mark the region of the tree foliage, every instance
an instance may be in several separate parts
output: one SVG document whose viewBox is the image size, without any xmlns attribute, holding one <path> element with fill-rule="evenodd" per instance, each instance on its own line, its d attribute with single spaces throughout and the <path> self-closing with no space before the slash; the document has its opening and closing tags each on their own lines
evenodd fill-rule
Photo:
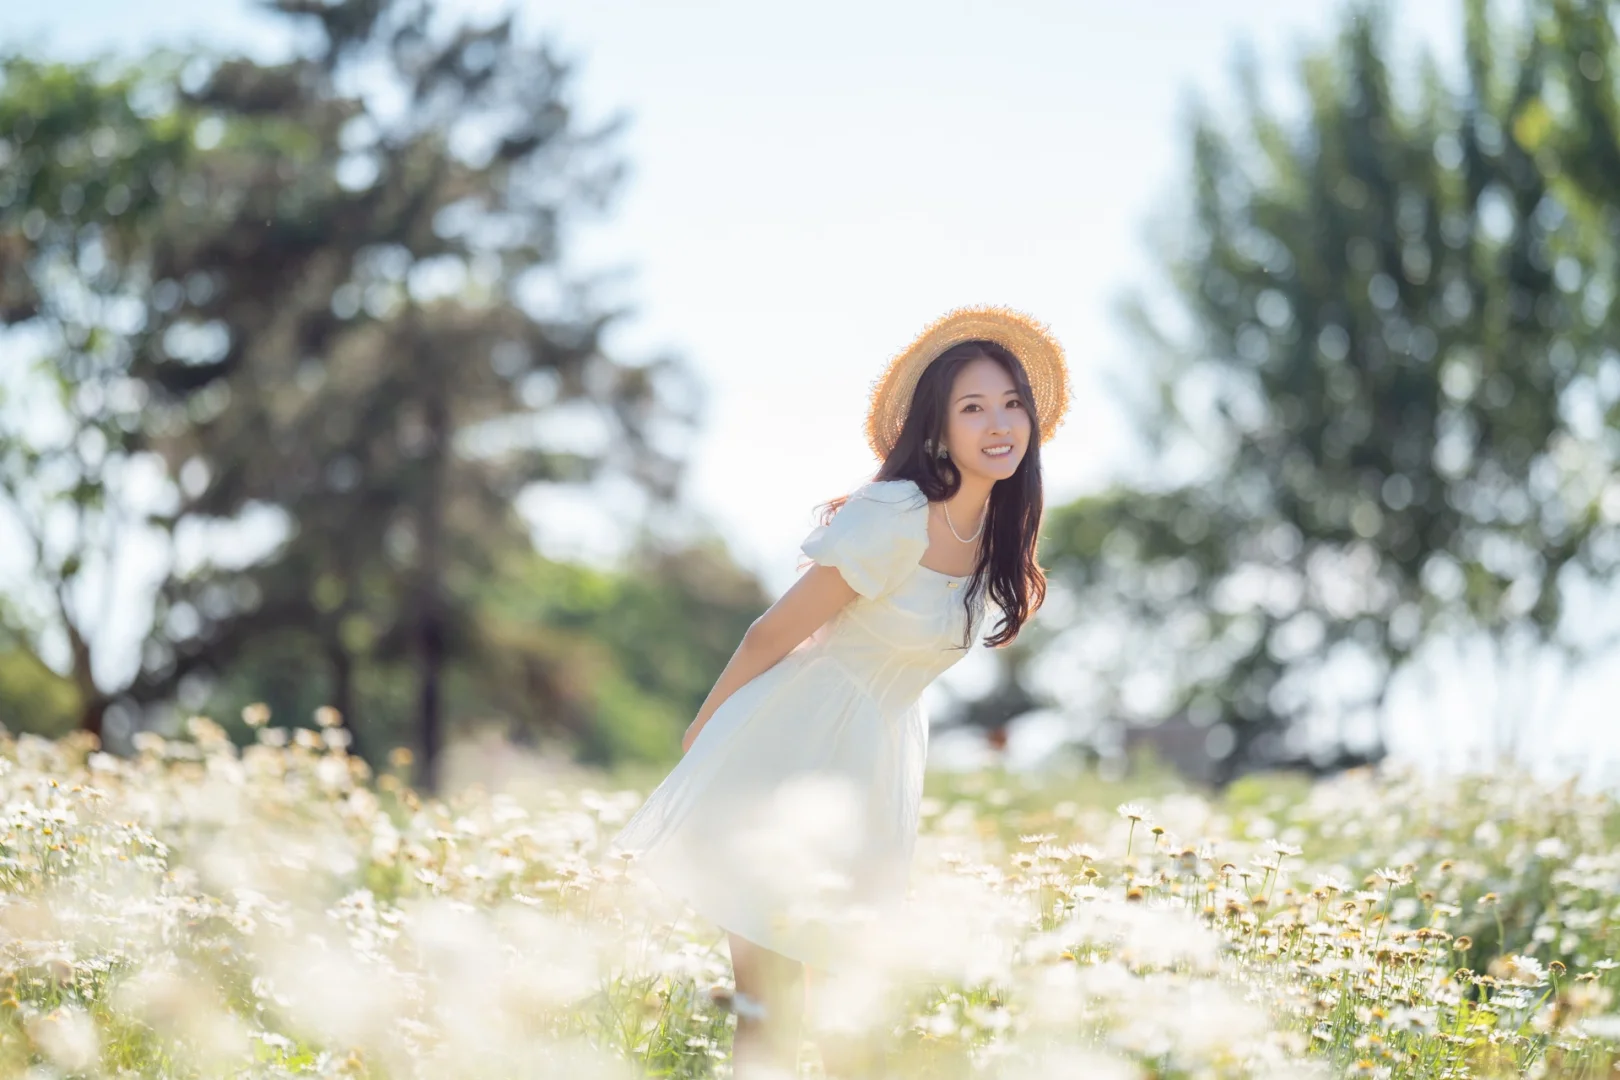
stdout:
<svg viewBox="0 0 1620 1080">
<path fill-rule="evenodd" d="M 1620 355 L 1612 348 L 1616 262 L 1616 49 L 1603 4 L 1535 3 L 1528 23 L 1507 28 L 1474 3 L 1467 8 L 1465 67 L 1454 90 L 1430 62 L 1400 79 L 1388 69 L 1388 30 L 1378 8 L 1353 10 L 1337 43 L 1302 66 L 1305 109 L 1297 121 L 1279 118 L 1246 86 L 1247 118 L 1234 126 L 1201 116 L 1192 129 L 1193 188 L 1184 242 L 1167 265 L 1174 307 L 1137 301 L 1133 316 L 1153 366 L 1142 423 L 1168 460 L 1196 445 L 1205 467 L 1183 484 L 1103 494 L 1060 509 L 1048 524 L 1052 567 L 1083 615 L 1068 637 L 1119 691 L 1105 704 L 1142 723 L 1178 715 L 1209 727 L 1225 774 L 1301 752 L 1288 736 L 1311 727 L 1349 745 L 1348 720 L 1370 717 L 1380 734 L 1391 683 L 1429 644 L 1472 637 L 1493 641 L 1503 656 L 1546 649 L 1576 661 L 1602 649 L 1588 622 L 1568 617 L 1573 602 L 1606 583 L 1620 562 L 1620 488 L 1610 479 L 1620 448 L 1613 422 L 1620 395 Z"/>
<path fill-rule="evenodd" d="M 42 343 L 33 372 L 71 412 L 57 439 L 69 455 L 115 451 L 145 462 L 161 492 L 140 514 L 166 554 L 138 672 L 114 686 L 74 660 L 93 728 L 110 702 L 159 709 L 200 703 L 239 661 L 292 665 L 359 728 L 367 705 L 412 716 L 429 785 L 444 736 L 446 679 L 488 678 L 509 644 L 482 596 L 531 544 L 513 501 L 536 484 L 575 485 L 618 474 L 654 508 L 674 499 L 697 393 L 675 358 L 630 361 L 609 354 L 603 337 L 622 316 L 564 261 L 569 229 L 607 205 L 624 169 L 613 148 L 619 121 L 587 128 L 569 101 L 571 69 L 548 44 L 526 41 L 511 21 L 445 27 L 430 4 L 399 0 L 275 1 L 269 8 L 316 30 L 314 50 L 280 63 L 202 56 L 154 62 L 118 73 L 9 60 L 0 89 L 0 143 L 10 162 L 0 200 L 0 314 Z M 49 485 L 20 423 L 8 423 L 6 491 L 17 505 L 98 508 L 119 481 L 76 459 Z M 556 726 L 567 702 L 542 693 L 523 702 L 526 723 Z M 35 559 L 67 578 L 83 564 L 39 547 Z M 129 534 L 81 528 L 107 551 Z M 58 603 L 50 627 L 76 627 L 79 615 Z"/>
<path fill-rule="evenodd" d="M 142 506 L 129 495 L 152 477 L 145 416 L 146 388 L 132 376 L 131 336 L 140 331 L 148 282 L 140 255 L 150 241 L 163 191 L 188 154 L 185 132 L 152 107 L 154 89 L 175 73 L 160 66 L 114 74 L 11 57 L 0 66 L 0 322 L 18 328 L 8 335 L 0 371 L 0 532 L 28 569 L 27 586 L 0 610 L 5 637 L 18 666 L 47 670 L 44 657 L 53 644 L 62 656 L 84 725 L 97 730 L 110 698 L 105 663 L 97 656 L 123 577 L 132 573 L 122 542 L 140 529 Z"/>
</svg>

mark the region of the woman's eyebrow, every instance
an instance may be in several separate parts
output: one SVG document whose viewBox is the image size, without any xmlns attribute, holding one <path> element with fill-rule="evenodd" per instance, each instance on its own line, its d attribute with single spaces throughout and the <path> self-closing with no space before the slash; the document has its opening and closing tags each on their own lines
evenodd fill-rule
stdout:
<svg viewBox="0 0 1620 1080">
<path fill-rule="evenodd" d="M 981 398 L 986 395 L 978 392 L 973 392 L 962 395 L 955 400 L 959 403 L 970 398 Z M 1006 394 L 1016 394 L 1020 392 L 1015 388 L 1011 388 L 1003 392 Z"/>
</svg>

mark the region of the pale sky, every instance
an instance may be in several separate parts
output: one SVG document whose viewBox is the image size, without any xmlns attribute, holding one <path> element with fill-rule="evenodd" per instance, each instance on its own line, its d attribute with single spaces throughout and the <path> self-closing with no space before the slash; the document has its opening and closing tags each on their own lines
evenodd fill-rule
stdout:
<svg viewBox="0 0 1620 1080">
<path fill-rule="evenodd" d="M 1035 0 L 964 3 L 830 0 L 810 7 L 742 1 L 560 0 L 520 5 L 527 30 L 543 30 L 578 63 L 576 97 L 588 119 L 624 109 L 631 123 L 620 144 L 633 172 L 607 220 L 578 231 L 574 265 L 629 270 L 606 295 L 635 303 L 639 313 L 612 344 L 626 354 L 676 351 L 695 365 L 709 392 L 706 422 L 691 463 L 689 495 L 774 593 L 789 585 L 813 504 L 857 485 L 876 467 L 860 436 L 867 386 L 885 359 L 943 310 L 965 303 L 1004 302 L 1046 320 L 1067 348 L 1077 394 L 1064 428 L 1044 449 L 1049 505 L 1081 495 L 1130 465 L 1131 448 L 1103 379 L 1131 364 L 1130 345 L 1111 309 L 1126 288 L 1154 285 L 1146 234 L 1155 221 L 1177 211 L 1185 188 L 1187 102 L 1228 102 L 1236 44 L 1248 41 L 1284 101 L 1301 44 L 1323 42 L 1338 24 L 1340 4 L 1299 0 Z M 270 54 L 286 45 L 271 22 L 234 0 L 65 0 L 0 8 L 0 41 L 41 46 L 58 55 L 204 39 Z M 1396 746 L 1405 755 L 1455 754 L 1475 740 L 1464 663 L 1407 707 Z M 1404 58 L 1425 42 L 1446 62 L 1456 59 L 1459 0 L 1408 0 L 1397 5 L 1394 37 Z M 539 507 L 542 546 L 565 556 L 612 550 L 613 529 L 589 526 L 598 500 L 568 499 Z M 1572 689 L 1567 737 L 1543 740 L 1553 754 L 1591 757 L 1590 735 L 1611 725 L 1596 685 Z M 505 5 L 463 0 L 444 9 L 484 14 Z M 971 658 L 958 669 L 964 686 L 974 678 Z"/>
</svg>

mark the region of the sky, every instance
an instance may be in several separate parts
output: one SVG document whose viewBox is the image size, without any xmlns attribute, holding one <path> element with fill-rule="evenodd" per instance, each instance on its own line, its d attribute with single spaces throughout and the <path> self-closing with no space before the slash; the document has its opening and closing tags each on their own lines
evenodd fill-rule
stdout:
<svg viewBox="0 0 1620 1080">
<path fill-rule="evenodd" d="M 1274 100 L 1287 106 L 1298 56 L 1329 38 L 1343 18 L 1341 4 L 1303 0 L 1162 0 L 1141 4 L 1075 0 L 978 1 L 834 0 L 811 6 L 738 1 L 556 0 L 518 5 L 524 31 L 543 34 L 576 63 L 575 97 L 586 120 L 628 115 L 620 145 L 632 172 L 604 220 L 578 224 L 571 237 L 574 266 L 612 275 L 607 295 L 637 309 L 609 345 L 624 355 L 680 354 L 707 387 L 706 416 L 687 479 L 690 505 L 710 519 L 773 593 L 790 585 L 813 506 L 868 479 L 876 465 L 860 436 L 868 386 L 886 360 L 943 310 L 966 303 L 1005 303 L 1044 320 L 1067 348 L 1076 399 L 1058 436 L 1043 448 L 1049 505 L 1092 491 L 1132 466 L 1132 441 L 1107 383 L 1131 367 L 1132 346 L 1114 310 L 1126 291 L 1158 289 L 1150 231 L 1175 215 L 1186 183 L 1189 106 L 1227 112 L 1240 43 L 1254 55 Z M 0 41 L 64 55 L 198 41 L 269 55 L 288 46 L 278 24 L 234 0 L 61 0 L 53 4 L 0 6 Z M 1455 661 L 1405 706 L 1395 748 L 1412 757 L 1463 753 L 1477 742 L 1468 659 Z M 617 533 L 600 500 L 575 495 L 532 502 L 541 546 L 558 555 L 611 555 Z M 1456 62 L 1458 0 L 1407 0 L 1392 9 L 1399 52 L 1431 48 L 1445 64 Z M 1548 754 L 1590 756 L 1590 734 L 1603 726 L 1601 686 L 1571 686 L 1564 734 L 1542 740 Z M 504 7 L 487 0 L 450 0 L 443 9 L 479 18 Z M 967 689 L 986 667 L 965 661 L 953 675 Z"/>
</svg>

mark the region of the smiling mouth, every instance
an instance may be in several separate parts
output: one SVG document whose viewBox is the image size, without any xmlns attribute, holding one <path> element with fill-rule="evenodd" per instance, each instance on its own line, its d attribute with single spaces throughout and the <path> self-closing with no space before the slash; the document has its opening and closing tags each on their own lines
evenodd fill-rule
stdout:
<svg viewBox="0 0 1620 1080">
<path fill-rule="evenodd" d="M 982 451 L 985 455 L 997 458 L 1009 456 L 1013 448 L 1009 445 L 998 446 L 985 448 Z"/>
</svg>

